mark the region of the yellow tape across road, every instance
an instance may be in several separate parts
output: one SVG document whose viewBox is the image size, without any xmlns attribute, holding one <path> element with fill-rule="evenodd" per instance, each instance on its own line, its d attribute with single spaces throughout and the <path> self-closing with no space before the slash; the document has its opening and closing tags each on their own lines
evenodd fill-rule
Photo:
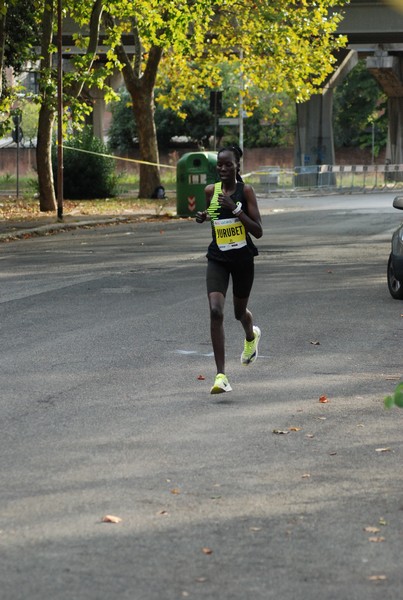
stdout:
<svg viewBox="0 0 403 600">
<path fill-rule="evenodd" d="M 61 146 L 65 149 L 69 149 L 84 153 L 92 154 L 97 156 L 101 156 L 109 158 L 112 158 L 116 160 L 120 160 L 137 163 L 144 164 L 172 169 L 176 169 L 176 166 L 168 165 L 133 159 L 120 157 L 113 155 L 104 154 L 77 148 L 64 145 Z"/>
</svg>

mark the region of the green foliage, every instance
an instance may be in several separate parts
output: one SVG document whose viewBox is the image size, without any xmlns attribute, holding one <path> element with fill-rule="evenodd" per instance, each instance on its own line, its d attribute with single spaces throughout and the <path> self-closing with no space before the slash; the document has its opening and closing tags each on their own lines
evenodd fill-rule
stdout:
<svg viewBox="0 0 403 600">
<path fill-rule="evenodd" d="M 10 111 L 17 99 L 18 86 L 11 84 L 5 73 L 5 67 L 12 67 L 14 75 L 19 74 L 23 68 L 25 63 L 33 57 L 33 47 L 38 44 L 38 30 L 35 9 L 35 0 L 11 0 L 13 1 L 0 3 L 1 7 L 0 14 L 5 15 L 4 28 L 1 32 L 0 47 L 4 47 L 4 53 L 0 53 L 1 64 L 0 71 L 2 78 L 0 85 L 0 137 L 8 133 L 12 125 Z"/>
<path fill-rule="evenodd" d="M 24 143 L 29 142 L 27 143 L 33 148 L 33 141 L 37 135 L 38 124 L 39 106 L 32 102 L 28 101 L 22 104 L 22 116 L 21 125 L 23 133 Z"/>
<path fill-rule="evenodd" d="M 113 159 L 102 155 L 108 153 L 106 146 L 98 138 L 94 136 L 91 128 L 88 127 L 65 142 L 64 157 L 64 173 L 63 177 L 64 197 L 68 199 L 89 199 L 113 197 L 117 192 L 117 177 L 115 173 L 115 163 Z M 52 156 L 53 168 L 55 183 L 57 180 L 57 148 L 54 146 Z"/>
<path fill-rule="evenodd" d="M 188 137 L 194 142 L 203 147 L 208 147 L 209 139 L 214 134 L 214 117 L 209 108 L 209 101 L 205 97 L 199 96 L 192 100 L 185 101 L 182 108 L 186 116 L 184 122 L 184 135 Z"/>
<path fill-rule="evenodd" d="M 399 383 L 396 387 L 392 395 L 390 395 L 384 398 L 384 402 L 385 408 L 389 409 L 395 406 L 400 407 L 398 408 L 403 408 L 403 383 Z"/>
<path fill-rule="evenodd" d="M 13 68 L 15 73 L 19 73 L 22 69 L 25 63 L 32 58 L 34 52 L 33 47 L 39 43 L 39 29 L 38 25 L 35 0 L 15 0 L 9 3 L 6 19 L 6 32 L 4 52 L 5 56 L 5 65 Z"/>
<path fill-rule="evenodd" d="M 187 136 L 190 141 L 204 147 L 208 145 L 208 140 L 214 131 L 213 115 L 210 113 L 206 98 L 199 96 L 193 100 L 185 102 L 181 110 L 182 118 L 174 110 L 157 105 L 155 112 L 155 121 L 159 148 L 168 148 L 172 138 L 176 136 Z M 135 147 L 137 143 L 137 130 L 132 109 L 130 96 L 126 90 L 122 90 L 120 100 L 111 106 L 112 120 L 108 133 L 110 147 L 114 150 L 125 152 Z"/>
<path fill-rule="evenodd" d="M 245 147 L 271 147 L 292 145 L 295 127 L 295 103 L 283 95 L 274 99 L 271 95 L 260 94 L 259 104 L 252 114 L 244 119 L 244 133 Z M 209 140 L 214 133 L 214 117 L 209 108 L 209 89 L 206 94 L 184 102 L 180 110 L 183 119 L 174 110 L 157 105 L 155 112 L 158 144 L 160 148 L 166 148 L 171 145 L 173 137 L 182 136 L 189 138 L 189 142 L 205 148 L 209 148 Z M 110 148 L 122 152 L 126 152 L 137 146 L 137 131 L 132 109 L 130 96 L 126 90 L 121 90 L 120 100 L 111 106 L 112 119 L 108 134 Z M 217 137 L 225 137 L 226 142 L 237 141 L 239 137 L 237 128 L 217 126 Z M 223 96 L 223 114 L 227 111 L 236 99 L 236 95 L 225 90 Z M 271 110 L 274 104 L 282 103 L 282 110 L 276 113 Z"/>
<path fill-rule="evenodd" d="M 111 124 L 108 132 L 109 146 L 112 150 L 116 150 L 122 152 L 127 152 L 135 146 L 135 141 L 137 134 L 136 125 L 134 119 L 131 103 L 130 95 L 124 88 L 121 92 L 119 101 L 112 104 L 110 107 L 112 118 Z"/>
<path fill-rule="evenodd" d="M 158 83 L 162 88 L 161 76 L 169 80 L 175 93 L 167 93 L 160 102 L 177 110 L 184 102 L 198 93 L 202 81 L 204 86 L 219 87 L 222 83 L 222 61 L 229 65 L 238 81 L 244 80 L 244 105 L 247 110 L 255 106 L 254 90 L 259 89 L 278 94 L 283 92 L 298 102 L 307 100 L 321 85 L 332 71 L 335 60 L 335 50 L 345 45 L 346 39 L 334 33 L 342 17 L 341 10 L 346 0 L 317 0 L 313 2 L 296 0 L 246 1 L 228 0 L 224 3 L 194 0 L 183 5 L 191 10 L 192 24 L 183 17 L 179 23 L 165 6 L 173 2 L 160 0 L 131 3 L 131 10 L 135 11 L 146 56 L 150 44 L 165 47 L 164 55 L 160 66 Z M 171 34 L 169 38 L 159 35 L 158 28 Z M 150 13 L 155 21 L 151 27 L 149 20 Z M 148 10 L 142 15 L 141 4 Z M 163 19 L 159 25 L 156 15 Z M 195 18 L 194 7 L 199 12 Z"/>
<path fill-rule="evenodd" d="M 291 146 L 294 141 L 296 122 L 296 116 L 295 103 L 283 95 L 279 95 L 275 99 L 271 97 L 265 98 L 260 98 L 258 107 L 256 108 L 251 116 L 244 120 L 244 130 L 245 146 L 250 148 L 255 147 L 268 147 Z M 271 110 L 274 104 L 279 102 L 280 100 L 282 104 L 282 108 L 278 113 Z"/>
<path fill-rule="evenodd" d="M 388 123 L 387 114 L 387 99 L 385 95 L 380 89 L 376 81 L 366 68 L 364 61 L 360 61 L 336 90 L 334 96 L 334 137 L 336 147 L 353 147 L 370 148 L 372 144 L 372 133 L 374 130 L 375 157 L 386 144 Z"/>
<path fill-rule="evenodd" d="M 3 86 L 3 94 L 0 98 L 0 137 L 2 137 L 11 131 L 12 123 L 10 113 L 13 102 L 15 98 L 14 94 L 12 94 L 10 89 L 8 89 Z"/>
<path fill-rule="evenodd" d="M 165 109 L 160 106 L 157 106 L 155 112 L 155 121 L 157 133 L 157 140 L 159 148 L 165 148 L 169 147 L 172 137 L 176 136 L 185 135 L 185 130 L 184 121 L 176 112 L 169 108 Z"/>
</svg>

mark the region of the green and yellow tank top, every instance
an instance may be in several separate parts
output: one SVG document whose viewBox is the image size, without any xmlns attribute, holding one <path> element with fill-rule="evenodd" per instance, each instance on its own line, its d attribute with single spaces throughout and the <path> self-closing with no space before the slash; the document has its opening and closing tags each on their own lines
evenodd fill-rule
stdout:
<svg viewBox="0 0 403 600">
<path fill-rule="evenodd" d="M 247 238 L 245 228 L 239 218 L 234 216 L 231 211 L 220 206 L 218 202 L 218 197 L 222 189 L 222 184 L 219 182 L 215 184 L 214 192 L 207 210 L 211 220 L 213 236 L 213 239 L 216 243 L 220 251 L 237 250 L 247 246 Z"/>
</svg>

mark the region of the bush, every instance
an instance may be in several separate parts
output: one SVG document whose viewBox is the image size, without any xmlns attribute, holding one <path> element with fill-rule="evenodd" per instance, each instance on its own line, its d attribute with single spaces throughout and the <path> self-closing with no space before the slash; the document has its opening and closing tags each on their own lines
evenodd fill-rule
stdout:
<svg viewBox="0 0 403 600">
<path fill-rule="evenodd" d="M 63 176 L 63 196 L 68 199 L 91 199 L 111 197 L 116 196 L 118 179 L 115 173 L 115 160 L 101 154 L 108 154 L 108 149 L 101 140 L 93 135 L 91 128 L 86 128 L 80 133 L 66 141 L 63 156 L 64 171 Z M 56 190 L 57 188 L 57 148 L 53 147 L 53 168 Z"/>
<path fill-rule="evenodd" d="M 403 383 L 399 383 L 396 387 L 392 395 L 388 396 L 384 398 L 384 404 L 386 408 L 391 408 L 394 406 L 396 406 L 400 408 L 403 408 Z"/>
</svg>

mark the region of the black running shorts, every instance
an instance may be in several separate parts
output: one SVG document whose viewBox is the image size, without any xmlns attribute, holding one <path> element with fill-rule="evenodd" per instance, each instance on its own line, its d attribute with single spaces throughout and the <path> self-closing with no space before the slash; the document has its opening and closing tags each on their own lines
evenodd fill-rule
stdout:
<svg viewBox="0 0 403 600">
<path fill-rule="evenodd" d="M 254 266 L 253 257 L 251 260 L 243 261 L 239 264 L 235 263 L 226 263 L 208 259 L 206 280 L 207 284 L 207 293 L 220 292 L 225 296 L 229 285 L 230 276 L 232 277 L 233 295 L 241 299 L 248 298 L 253 284 L 254 276 Z"/>
</svg>

